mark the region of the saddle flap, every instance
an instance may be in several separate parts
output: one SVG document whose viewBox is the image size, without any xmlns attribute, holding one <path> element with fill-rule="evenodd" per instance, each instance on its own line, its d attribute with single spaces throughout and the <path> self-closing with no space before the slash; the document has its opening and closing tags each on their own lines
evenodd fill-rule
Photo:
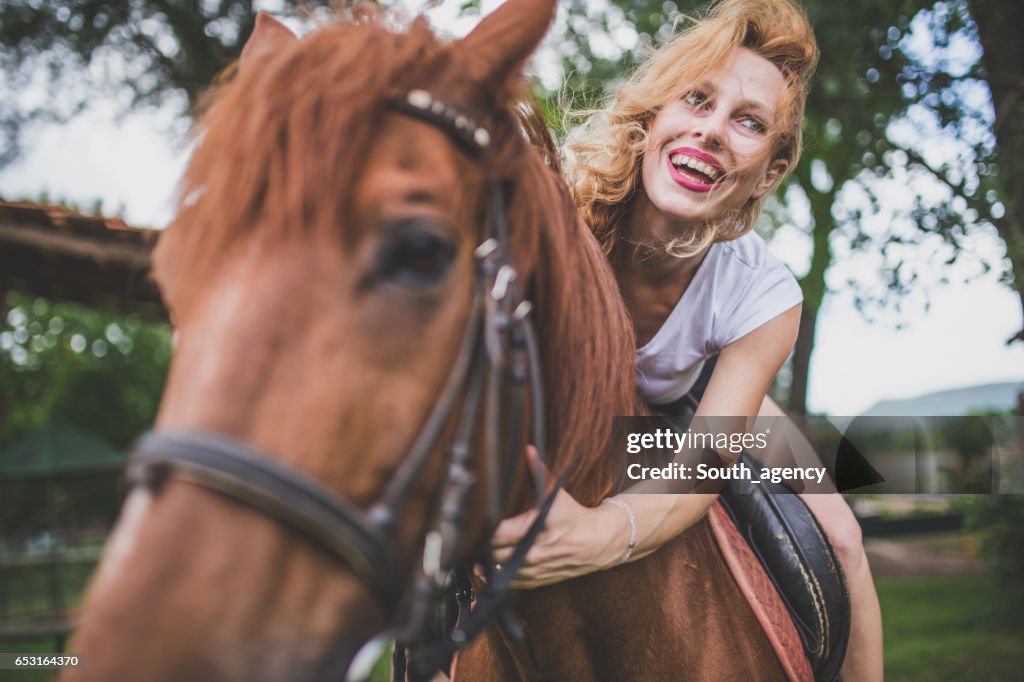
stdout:
<svg viewBox="0 0 1024 682">
<path fill-rule="evenodd" d="M 845 655 L 850 629 L 850 602 L 845 580 L 839 563 L 821 527 L 799 496 L 781 485 L 766 484 L 742 486 L 731 482 L 723 491 L 715 507 L 717 520 L 716 536 L 733 573 L 748 571 L 760 581 L 762 575 L 770 581 L 769 589 L 790 614 L 791 626 L 799 638 L 816 680 L 837 680 Z M 742 459 L 753 468 L 761 468 L 758 463 L 745 454 Z M 735 542 L 738 536 L 746 547 L 746 552 Z M 755 559 L 756 567 L 749 565 L 751 557 Z M 738 555 L 731 561 L 727 553 Z M 736 575 L 742 587 L 743 577 Z"/>
</svg>

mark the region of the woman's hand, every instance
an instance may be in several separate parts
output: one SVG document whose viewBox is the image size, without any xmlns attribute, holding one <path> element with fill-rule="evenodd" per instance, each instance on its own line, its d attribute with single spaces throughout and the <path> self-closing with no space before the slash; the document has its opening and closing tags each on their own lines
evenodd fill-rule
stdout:
<svg viewBox="0 0 1024 682">
<path fill-rule="evenodd" d="M 614 505 L 604 505 L 594 508 L 583 507 L 567 491 L 559 490 L 547 518 L 545 527 L 528 552 L 524 564 L 512 581 L 512 587 L 519 589 L 530 589 L 558 582 L 615 566 L 621 561 L 629 542 L 630 530 L 628 514 Z M 500 564 L 509 560 L 518 541 L 526 534 L 538 513 L 535 508 L 517 516 L 508 518 L 499 524 L 492 539 L 495 559 Z M 536 458 L 536 452 L 530 447 L 526 456 Z"/>
</svg>

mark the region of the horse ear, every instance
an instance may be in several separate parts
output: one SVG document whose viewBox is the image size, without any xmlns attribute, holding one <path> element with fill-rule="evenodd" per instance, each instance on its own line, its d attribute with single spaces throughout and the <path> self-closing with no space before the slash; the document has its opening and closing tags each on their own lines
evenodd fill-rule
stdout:
<svg viewBox="0 0 1024 682">
<path fill-rule="evenodd" d="M 265 12 L 258 12 L 254 28 L 242 51 L 239 62 L 240 69 L 248 69 L 249 65 L 270 54 L 278 52 L 299 38 L 281 22 Z"/>
<path fill-rule="evenodd" d="M 554 17 L 555 0 L 510 0 L 482 20 L 473 31 L 457 44 L 456 49 L 469 70 L 474 81 L 481 84 L 494 84 L 500 87 L 509 76 L 516 73 L 539 44 Z"/>
</svg>

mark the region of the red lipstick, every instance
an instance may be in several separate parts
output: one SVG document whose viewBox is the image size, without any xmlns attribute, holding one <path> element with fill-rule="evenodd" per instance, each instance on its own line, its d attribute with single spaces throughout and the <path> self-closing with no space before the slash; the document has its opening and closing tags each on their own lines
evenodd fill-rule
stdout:
<svg viewBox="0 0 1024 682">
<path fill-rule="evenodd" d="M 725 174 L 724 168 L 713 156 L 689 147 L 671 149 L 666 156 L 666 162 L 670 176 L 675 182 L 686 189 L 697 192 L 705 193 L 721 186 L 723 182 L 706 183 L 697 180 L 672 164 L 671 157 L 677 154 L 682 154 L 702 162 L 714 168 L 720 173 Z"/>
</svg>

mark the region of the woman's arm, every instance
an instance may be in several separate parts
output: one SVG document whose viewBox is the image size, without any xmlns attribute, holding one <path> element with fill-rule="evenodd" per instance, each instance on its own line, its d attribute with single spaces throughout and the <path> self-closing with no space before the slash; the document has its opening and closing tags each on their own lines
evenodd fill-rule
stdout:
<svg viewBox="0 0 1024 682">
<path fill-rule="evenodd" d="M 517 589 L 531 589 L 614 567 L 623 562 L 631 536 L 629 512 L 614 504 L 606 503 L 590 509 L 581 505 L 565 490 L 559 492 L 549 514 L 545 527 L 528 553 L 524 564 L 511 584 Z M 629 560 L 635 560 L 651 553 L 701 518 L 715 500 L 715 495 L 687 494 L 623 494 L 615 497 L 627 503 L 632 512 L 636 529 L 637 542 Z M 520 538 L 525 534 L 536 515 L 536 508 L 522 514 L 506 519 L 498 526 L 492 539 L 495 558 L 499 563 L 507 561 Z"/>
<path fill-rule="evenodd" d="M 696 416 L 720 417 L 733 416 L 756 417 L 769 387 L 794 345 L 798 331 L 801 307 L 797 305 L 774 318 L 722 349 L 710 381 L 696 412 Z"/>
<path fill-rule="evenodd" d="M 527 555 L 525 564 L 512 583 L 515 588 L 528 589 L 554 583 L 618 565 L 626 554 L 631 535 L 629 511 L 615 504 L 603 504 L 594 508 L 584 507 L 562 490 L 556 498 L 543 531 Z M 694 417 L 756 417 L 769 385 L 795 343 L 801 306 L 795 306 L 724 348 L 721 352 L 709 385 Z M 716 495 L 686 494 L 626 494 L 615 496 L 629 506 L 636 526 L 636 545 L 629 558 L 635 560 L 650 554 L 700 519 L 715 501 Z M 492 540 L 496 561 L 507 561 L 517 542 L 526 532 L 536 515 L 536 509 L 505 520 L 497 528 Z M 746 431 L 744 420 L 739 423 L 738 430 Z"/>
</svg>

